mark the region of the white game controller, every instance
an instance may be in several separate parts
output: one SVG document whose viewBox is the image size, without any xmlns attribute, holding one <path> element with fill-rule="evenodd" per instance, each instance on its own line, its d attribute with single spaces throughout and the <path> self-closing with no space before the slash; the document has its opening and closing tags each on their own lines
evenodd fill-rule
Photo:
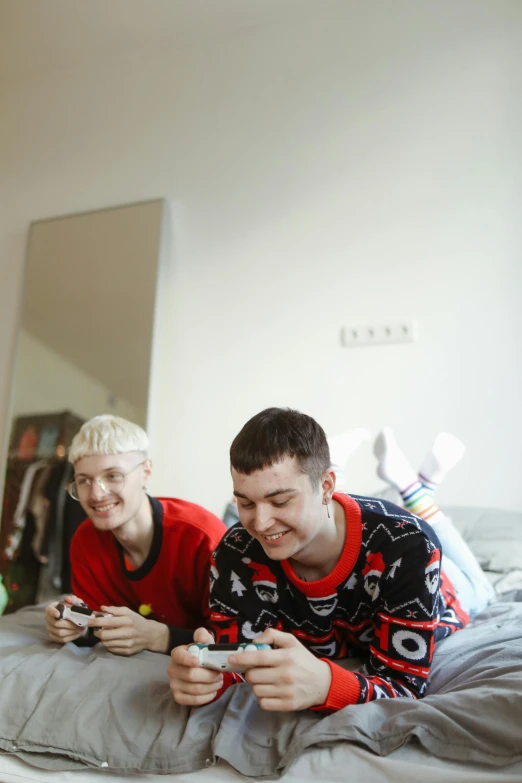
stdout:
<svg viewBox="0 0 522 783">
<path fill-rule="evenodd" d="M 60 614 L 59 619 L 65 619 L 70 621 L 79 627 L 86 628 L 88 625 L 89 620 L 98 617 L 104 617 L 113 616 L 108 613 L 96 612 L 88 607 L 86 604 L 76 605 L 70 605 L 59 603 L 56 608 L 57 608 Z"/>
<path fill-rule="evenodd" d="M 210 644 L 194 643 L 189 645 L 187 649 L 190 654 L 198 658 L 200 666 L 218 671 L 235 672 L 241 673 L 246 671 L 245 667 L 229 664 L 228 659 L 233 653 L 252 652 L 274 649 L 271 645 L 259 643 L 251 642 L 249 643 Z"/>
</svg>

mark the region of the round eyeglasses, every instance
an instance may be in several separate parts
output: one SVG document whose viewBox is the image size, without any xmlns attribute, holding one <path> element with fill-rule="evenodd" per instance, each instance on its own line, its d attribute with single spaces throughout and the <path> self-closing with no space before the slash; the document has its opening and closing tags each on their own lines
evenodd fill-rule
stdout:
<svg viewBox="0 0 522 783">
<path fill-rule="evenodd" d="M 107 471 L 100 476 L 95 478 L 91 478 L 81 475 L 68 485 L 67 490 L 70 496 L 75 500 L 80 501 L 88 496 L 94 483 L 98 485 L 102 491 L 108 494 L 120 494 L 123 490 L 125 486 L 127 476 L 139 467 L 144 464 L 146 460 L 144 460 L 125 473 L 117 471 Z"/>
</svg>

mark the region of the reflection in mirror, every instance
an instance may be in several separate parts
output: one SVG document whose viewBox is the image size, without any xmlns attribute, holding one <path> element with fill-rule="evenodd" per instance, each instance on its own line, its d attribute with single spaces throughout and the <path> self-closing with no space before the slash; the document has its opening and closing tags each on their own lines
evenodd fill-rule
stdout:
<svg viewBox="0 0 522 783">
<path fill-rule="evenodd" d="M 66 487 L 71 478 L 71 467 L 67 461 L 67 450 L 82 422 L 100 413 L 114 413 L 146 426 L 149 378 L 158 260 L 163 233 L 165 201 L 156 200 L 34 222 L 30 226 L 21 324 L 11 400 L 12 417 L 0 532 L 0 614 L 70 590 L 69 547 L 71 537 L 83 517 L 81 507 L 67 495 Z"/>
</svg>

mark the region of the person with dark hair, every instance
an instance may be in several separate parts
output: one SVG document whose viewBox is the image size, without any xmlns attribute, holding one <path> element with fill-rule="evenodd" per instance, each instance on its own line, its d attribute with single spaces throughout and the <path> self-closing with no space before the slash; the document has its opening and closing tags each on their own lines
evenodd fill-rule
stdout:
<svg viewBox="0 0 522 783">
<path fill-rule="evenodd" d="M 296 458 L 296 463 L 302 473 L 307 474 L 313 489 L 317 489 L 321 476 L 330 466 L 330 456 L 328 444 L 324 431 L 314 419 L 297 411 L 289 409 L 269 408 L 250 419 L 233 441 L 230 450 L 230 460 L 232 468 L 237 472 L 248 475 L 282 461 L 285 457 Z"/>
<path fill-rule="evenodd" d="M 435 643 L 469 623 L 469 611 L 482 607 L 461 605 L 456 589 L 441 568 L 441 543 L 432 526 L 421 517 L 423 508 L 433 517 L 434 503 L 418 503 L 417 516 L 385 500 L 335 492 L 336 479 L 324 430 L 310 417 L 295 410 L 270 408 L 251 418 L 235 438 L 230 449 L 231 473 L 241 522 L 229 529 L 215 551 L 211 562 L 210 619 L 212 633 L 200 627 L 193 636 L 196 643 L 263 642 L 275 648 L 230 655 L 230 665 L 246 668 L 245 680 L 251 684 L 262 709 L 279 711 L 309 709 L 327 712 L 381 698 L 420 698 L 425 695 Z M 177 703 L 194 706 L 207 703 L 218 697 L 228 686 L 243 679 L 239 674 L 218 672 L 202 668 L 184 645 L 172 650 L 169 672 L 172 693 Z M 359 656 L 366 658 L 363 668 L 348 671 L 334 660 Z M 440 527 L 449 542 L 458 545 L 459 535 Z M 394 450 L 393 466 L 400 461 Z"/>
</svg>

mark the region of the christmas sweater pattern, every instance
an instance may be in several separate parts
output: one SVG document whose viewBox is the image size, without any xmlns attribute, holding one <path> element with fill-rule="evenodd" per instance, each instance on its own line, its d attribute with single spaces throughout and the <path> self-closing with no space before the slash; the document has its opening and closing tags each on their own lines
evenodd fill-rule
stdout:
<svg viewBox="0 0 522 783">
<path fill-rule="evenodd" d="M 299 578 L 288 561 L 271 560 L 258 542 L 238 523 L 227 532 L 212 556 L 210 598 L 211 624 L 217 643 L 249 641 L 270 627 L 294 634 L 310 651 L 330 664 L 332 681 L 327 701 L 317 709 L 330 712 L 355 703 L 364 703 L 375 699 L 400 697 L 419 698 L 425 695 L 435 643 L 466 625 L 470 619 L 460 605 L 452 584 L 440 570 L 441 546 L 433 529 L 424 521 L 392 503 L 380 499 L 336 493 L 333 497 L 344 507 L 347 523 L 345 545 L 338 563 L 329 575 L 317 581 L 307 582 Z M 341 668 L 334 659 L 365 657 L 363 669 L 355 672 Z M 237 674 L 225 677 L 225 687 L 241 679 Z"/>
</svg>

